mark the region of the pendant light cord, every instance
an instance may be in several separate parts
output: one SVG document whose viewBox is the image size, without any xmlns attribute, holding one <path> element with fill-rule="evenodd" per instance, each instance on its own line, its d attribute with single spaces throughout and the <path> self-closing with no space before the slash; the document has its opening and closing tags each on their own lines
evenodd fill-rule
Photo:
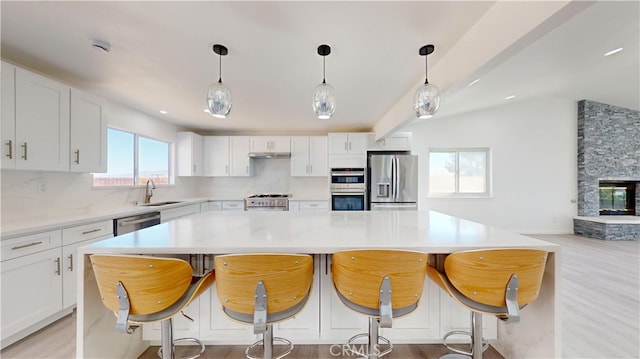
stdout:
<svg viewBox="0 0 640 359">
<path fill-rule="evenodd" d="M 219 81 L 217 82 L 222 83 L 221 76 L 221 64 L 222 60 L 221 59 L 222 55 L 220 53 L 219 56 Z"/>
<path fill-rule="evenodd" d="M 325 74 L 325 66 L 326 56 L 327 55 L 323 56 L 323 84 L 325 84 L 326 83 L 325 78 L 326 77 Z"/>
<path fill-rule="evenodd" d="M 428 84 L 428 63 L 427 61 L 428 55 L 425 55 L 425 85 Z"/>
</svg>

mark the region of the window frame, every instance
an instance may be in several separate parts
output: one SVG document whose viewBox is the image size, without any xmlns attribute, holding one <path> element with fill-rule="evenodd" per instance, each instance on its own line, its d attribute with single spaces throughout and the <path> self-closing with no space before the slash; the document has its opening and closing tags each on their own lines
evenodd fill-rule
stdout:
<svg viewBox="0 0 640 359">
<path fill-rule="evenodd" d="M 147 184 L 139 184 L 138 182 L 140 178 L 139 169 L 139 141 L 140 137 L 168 144 L 167 145 L 167 165 L 168 183 L 160 183 L 156 184 L 156 187 L 167 187 L 175 185 L 175 178 L 173 174 L 173 153 L 172 149 L 176 143 L 145 135 L 128 130 L 110 126 L 108 126 L 107 131 L 110 130 L 118 131 L 133 135 L 133 185 L 117 185 L 99 186 L 95 185 L 95 175 L 100 173 L 92 173 L 92 187 L 93 189 L 144 188 Z M 108 155 L 108 149 L 107 151 L 107 157 Z"/>
<path fill-rule="evenodd" d="M 428 176 L 428 193 L 427 198 L 492 198 L 492 159 L 490 147 L 479 147 L 461 148 L 428 148 Z M 460 192 L 460 170 L 459 166 L 460 160 L 460 153 L 470 153 L 468 152 L 484 153 L 485 157 L 485 188 L 483 192 Z M 455 170 L 454 174 L 455 188 L 454 192 L 433 192 L 431 188 L 431 153 L 453 153 L 455 160 Z"/>
</svg>

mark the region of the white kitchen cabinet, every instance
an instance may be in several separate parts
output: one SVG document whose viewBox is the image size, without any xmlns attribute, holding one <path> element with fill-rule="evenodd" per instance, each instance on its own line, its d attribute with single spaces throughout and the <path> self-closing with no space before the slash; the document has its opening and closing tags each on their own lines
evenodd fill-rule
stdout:
<svg viewBox="0 0 640 359">
<path fill-rule="evenodd" d="M 221 211 L 222 209 L 222 202 L 220 201 L 208 201 L 210 202 L 206 202 L 201 205 L 201 212 L 210 211 Z M 204 208 L 203 204 L 206 204 L 206 211 Z"/>
<path fill-rule="evenodd" d="M 164 209 L 160 211 L 161 223 L 163 223 L 193 214 L 200 213 L 200 205 L 198 202 L 193 204 L 189 204 L 182 206 Z"/>
<path fill-rule="evenodd" d="M 244 201 L 242 200 L 230 200 L 232 201 L 226 200 L 228 201 L 222 201 L 221 208 L 222 206 L 222 211 L 244 211 Z"/>
<path fill-rule="evenodd" d="M 259 335 L 253 334 L 253 326 L 250 324 L 241 323 L 230 318 L 224 313 L 216 292 L 216 282 L 199 297 L 200 306 L 199 335 L 199 339 L 203 341 L 213 341 L 216 343 L 221 343 L 233 345 L 247 345 L 252 343 L 259 339 Z M 275 332 L 274 335 L 279 335 Z"/>
<path fill-rule="evenodd" d="M 290 152 L 290 136 L 251 136 L 250 139 L 250 152 Z"/>
<path fill-rule="evenodd" d="M 103 173 L 107 171 L 107 118 L 105 102 L 102 99 L 76 89 L 71 89 L 70 110 L 70 164 L 69 169 L 71 172 L 98 173 Z"/>
<path fill-rule="evenodd" d="M 365 154 L 373 138 L 373 133 L 328 133 L 328 154 Z"/>
<path fill-rule="evenodd" d="M 396 133 L 392 135 L 379 140 L 371 144 L 368 149 L 370 151 L 411 151 L 412 147 L 412 133 L 404 132 L 406 133 Z"/>
<path fill-rule="evenodd" d="M 176 138 L 177 168 L 177 176 L 203 176 L 203 137 L 193 132 L 178 132 Z"/>
<path fill-rule="evenodd" d="M 63 292 L 62 296 L 63 302 L 63 308 L 75 307 L 77 300 L 77 270 L 79 263 L 77 253 L 77 249 L 82 246 L 113 236 L 113 220 L 107 220 L 62 229 L 62 254 L 61 265 L 63 273 Z"/>
<path fill-rule="evenodd" d="M 14 336 L 34 326 L 38 326 L 34 331 L 44 326 L 43 321 L 62 310 L 62 294 L 61 241 L 61 230 L 46 232 L 2 240 L 1 286 L 1 307 L 2 319 L 1 324 L 2 348 L 19 339 Z"/>
<path fill-rule="evenodd" d="M 70 101 L 70 87 L 58 82 L 20 68 L 16 68 L 15 88 L 16 104 L 15 136 L 16 142 L 16 169 L 44 170 L 49 171 L 69 171 Z"/>
<path fill-rule="evenodd" d="M 322 289 L 320 301 L 320 313 L 322 313 L 320 321 L 320 339 L 325 342 L 344 343 L 351 337 L 359 333 L 368 332 L 368 317 L 358 313 L 346 307 L 338 297 L 332 280 L 331 265 L 331 255 L 321 255 L 320 258 L 320 285 Z"/>
<path fill-rule="evenodd" d="M 312 201 L 300 201 L 299 206 L 299 211 L 328 211 L 329 209 L 329 202 L 327 201 L 318 201 L 314 200 Z"/>
<path fill-rule="evenodd" d="M 324 177 L 328 176 L 328 147 L 327 136 L 291 136 L 291 176 L 298 176 L 307 177 L 309 176 Z"/>
<path fill-rule="evenodd" d="M 205 136 L 203 142 L 204 176 L 216 176 L 228 177 L 226 176 L 238 177 L 253 176 L 253 165 L 251 160 L 248 155 L 249 151 L 249 136 Z"/>
<path fill-rule="evenodd" d="M 1 160 L 0 164 L 2 169 L 10 169 L 15 168 L 16 158 L 15 123 L 15 66 L 2 61 L 0 74 L 1 86 L 1 103 L 0 107 L 1 115 L 0 123 L 1 123 L 0 133 L 2 140 Z"/>
<path fill-rule="evenodd" d="M 446 293 L 438 287 L 434 285 L 440 296 L 440 306 L 439 310 L 441 323 L 439 336 L 441 337 L 446 333 L 453 330 L 462 331 L 469 331 L 471 326 L 470 311 L 464 308 Z M 497 339 L 497 317 L 490 315 L 483 315 L 482 321 L 483 327 L 483 338 L 490 340 Z M 457 339 L 462 338 L 458 336 Z M 453 341 L 454 337 L 451 338 Z"/>
</svg>

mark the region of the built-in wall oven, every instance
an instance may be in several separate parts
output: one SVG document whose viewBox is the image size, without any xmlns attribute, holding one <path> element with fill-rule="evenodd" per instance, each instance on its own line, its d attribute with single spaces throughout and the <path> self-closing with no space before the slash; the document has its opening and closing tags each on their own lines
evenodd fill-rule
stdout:
<svg viewBox="0 0 640 359">
<path fill-rule="evenodd" d="M 366 173 L 365 168 L 331 168 L 331 182 L 330 186 L 331 198 L 331 209 L 334 211 L 362 211 L 367 210 L 366 181 Z"/>
</svg>

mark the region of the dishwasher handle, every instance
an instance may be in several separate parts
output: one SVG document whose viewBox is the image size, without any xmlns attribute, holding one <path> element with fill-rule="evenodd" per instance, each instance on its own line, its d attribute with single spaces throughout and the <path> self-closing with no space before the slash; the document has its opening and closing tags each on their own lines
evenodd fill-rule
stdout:
<svg viewBox="0 0 640 359">
<path fill-rule="evenodd" d="M 124 221 L 119 221 L 119 226 L 131 225 L 136 224 L 147 222 L 151 220 L 160 219 L 160 214 L 152 216 L 143 218 L 144 219 L 139 219 Z"/>
</svg>

